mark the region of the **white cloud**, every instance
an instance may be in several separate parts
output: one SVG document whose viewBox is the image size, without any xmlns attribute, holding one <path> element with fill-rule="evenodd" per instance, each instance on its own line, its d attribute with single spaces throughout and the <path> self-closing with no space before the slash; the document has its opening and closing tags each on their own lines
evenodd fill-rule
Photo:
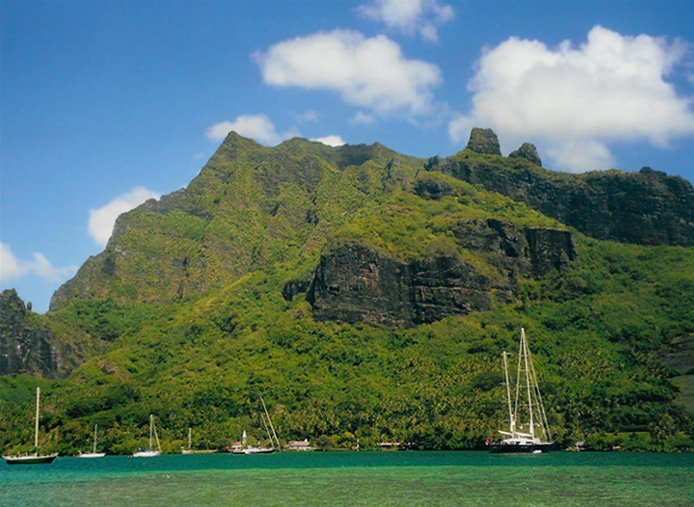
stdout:
<svg viewBox="0 0 694 507">
<path fill-rule="evenodd" d="M 105 205 L 99 208 L 90 210 L 88 224 L 88 233 L 100 246 L 105 247 L 112 234 L 115 223 L 118 216 L 136 207 L 150 199 L 158 199 L 161 195 L 142 187 L 136 187 L 131 190 L 115 198 Z"/>
<path fill-rule="evenodd" d="M 604 144 L 597 141 L 589 140 L 582 140 L 570 141 L 565 141 L 553 146 L 548 147 L 547 152 L 550 158 L 556 161 L 560 161 L 565 168 L 582 170 L 598 168 L 603 169 L 610 168 L 615 166 L 615 161 L 609 150 Z"/>
<path fill-rule="evenodd" d="M 255 115 L 239 115 L 233 122 L 225 121 L 213 125 L 207 129 L 206 136 L 210 139 L 216 141 L 223 141 L 229 132 L 233 131 L 244 137 L 248 137 L 262 144 L 273 146 L 295 135 L 294 132 L 278 133 L 272 121 L 265 114 L 259 114 Z"/>
<path fill-rule="evenodd" d="M 0 243 L 0 280 L 5 281 L 21 277 L 26 273 L 26 269 L 20 260 L 15 257 L 9 246 L 3 243 Z"/>
<path fill-rule="evenodd" d="M 0 282 L 4 283 L 13 280 L 20 278 L 26 275 L 34 275 L 46 280 L 53 282 L 59 282 L 64 280 L 75 274 L 77 270 L 77 266 L 60 267 L 56 267 L 51 264 L 44 255 L 38 252 L 33 252 L 31 260 L 23 260 L 16 257 L 7 244 L 0 243 Z"/>
<path fill-rule="evenodd" d="M 296 118 L 299 123 L 314 123 L 319 121 L 319 115 L 316 111 L 312 110 L 308 110 L 300 114 L 296 115 Z"/>
<path fill-rule="evenodd" d="M 359 111 L 351 118 L 350 123 L 355 124 L 362 124 L 362 125 L 374 123 L 375 119 L 373 115 L 367 114 L 361 111 Z"/>
<path fill-rule="evenodd" d="M 375 0 L 370 3 L 358 7 L 358 11 L 363 15 L 371 19 L 382 22 L 389 28 L 398 30 L 410 35 L 418 33 L 425 39 L 434 42 L 438 42 L 438 26 L 453 19 L 455 10 L 449 5 L 442 4 L 436 0 Z"/>
<path fill-rule="evenodd" d="M 255 57 L 261 69 L 263 80 L 266 84 L 284 87 L 297 87 L 315 90 L 326 90 L 338 93 L 345 102 L 352 105 L 369 108 L 379 114 L 384 115 L 403 110 L 412 115 L 424 114 L 430 109 L 432 98 L 431 88 L 441 81 L 439 68 L 434 65 L 423 61 L 406 59 L 396 43 L 384 36 L 368 38 L 357 32 L 346 30 L 336 30 L 331 32 L 322 32 L 277 43 L 265 52 L 256 53 Z"/>
<path fill-rule="evenodd" d="M 626 141 L 646 141 L 658 146 L 664 146 L 675 137 L 694 134 L 694 115 L 691 98 L 679 96 L 674 86 L 664 79 L 674 66 L 683 59 L 687 48 L 680 42 L 669 44 L 665 39 L 646 35 L 628 36 L 597 26 L 590 31 L 586 42 L 575 48 L 566 40 L 553 50 L 541 42 L 511 37 L 496 47 L 483 51 L 476 74 L 467 87 L 473 94 L 471 111 L 455 118 L 449 123 L 449 134 L 454 141 L 465 141 L 471 126 L 492 127 L 504 141 L 515 145 L 525 140 L 536 142 L 546 149 L 555 167 L 573 170 L 583 170 L 608 167 L 614 162 L 608 147 L 609 142 Z"/>
<path fill-rule="evenodd" d="M 344 140 L 340 136 L 336 135 L 330 135 L 322 137 L 316 138 L 312 138 L 311 141 L 319 142 L 326 145 L 334 147 L 338 147 L 346 144 Z"/>
</svg>

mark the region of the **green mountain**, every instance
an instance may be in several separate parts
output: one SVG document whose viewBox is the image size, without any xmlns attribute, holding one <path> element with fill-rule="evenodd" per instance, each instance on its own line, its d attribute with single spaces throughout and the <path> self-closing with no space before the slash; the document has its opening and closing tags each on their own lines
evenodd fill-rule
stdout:
<svg viewBox="0 0 694 507">
<path fill-rule="evenodd" d="M 543 169 L 537 151 L 527 143 L 509 157 L 501 157 L 494 133 L 474 129 L 468 148 L 448 159 L 419 159 L 400 155 L 379 144 L 334 148 L 296 138 L 269 149 L 232 133 L 188 187 L 122 215 L 104 252 L 89 259 L 53 297 L 50 313 L 35 316 L 8 290 L 0 301 L 6 319 L 0 320 L 0 373 L 0 447 L 17 449 L 30 440 L 32 386 L 43 385 L 47 446 L 68 453 L 88 444 L 93 423 L 103 428 L 102 444 L 111 452 L 129 452 L 145 442 L 148 413 L 157 414 L 165 449 L 177 450 L 191 425 L 201 446 L 219 446 L 258 426 L 259 395 L 264 397 L 283 440 L 308 437 L 327 449 L 395 440 L 424 448 L 477 448 L 503 425 L 505 407 L 500 354 L 515 349 L 521 325 L 527 329 L 552 427 L 562 445 L 584 438 L 593 448 L 694 448 L 691 405 L 694 286 L 694 193 L 689 182 L 650 170 L 566 175 Z"/>
</svg>

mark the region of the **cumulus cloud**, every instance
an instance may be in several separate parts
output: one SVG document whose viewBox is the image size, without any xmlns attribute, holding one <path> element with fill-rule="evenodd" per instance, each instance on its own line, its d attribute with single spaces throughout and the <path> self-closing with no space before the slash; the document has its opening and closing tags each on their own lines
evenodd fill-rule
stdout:
<svg viewBox="0 0 694 507">
<path fill-rule="evenodd" d="M 27 260 L 23 260 L 17 257 L 12 251 L 9 245 L 0 242 L 0 282 L 4 283 L 9 281 L 18 279 L 26 275 L 34 275 L 48 281 L 55 282 L 63 281 L 76 273 L 77 266 L 59 267 L 53 266 L 44 255 L 38 252 L 34 252 L 31 259 Z"/>
<path fill-rule="evenodd" d="M 504 142 L 516 144 L 524 140 L 531 140 L 546 148 L 554 167 L 572 170 L 583 170 L 609 167 L 614 161 L 607 145 L 613 141 L 646 141 L 658 146 L 666 146 L 673 138 L 694 134 L 694 115 L 691 98 L 679 96 L 674 86 L 664 79 L 684 57 L 687 47 L 681 42 L 669 43 L 663 38 L 646 35 L 626 36 L 596 25 L 589 33 L 586 42 L 575 48 L 570 41 L 565 41 L 555 48 L 549 48 L 540 41 L 511 37 L 496 47 L 484 51 L 479 62 L 477 73 L 467 85 L 473 95 L 471 112 L 456 117 L 449 123 L 449 134 L 454 141 L 464 141 L 472 126 L 493 127 Z"/>
<path fill-rule="evenodd" d="M 311 141 L 319 142 L 326 145 L 330 146 L 335 147 L 341 146 L 346 144 L 344 140 L 340 136 L 336 135 L 329 135 L 322 137 L 316 138 L 312 138 Z"/>
<path fill-rule="evenodd" d="M 438 26 L 453 19 L 455 14 L 452 7 L 441 3 L 437 0 L 375 0 L 370 3 L 359 6 L 358 11 L 365 17 L 382 22 L 389 28 L 398 30 L 409 35 L 419 33 L 423 38 L 432 42 L 438 42 Z"/>
<path fill-rule="evenodd" d="M 131 190 L 115 198 L 105 205 L 99 208 L 90 210 L 88 224 L 88 233 L 96 243 L 105 248 L 112 234 L 115 223 L 118 216 L 136 207 L 150 199 L 158 199 L 161 195 L 142 187 L 136 187 Z"/>
<path fill-rule="evenodd" d="M 260 67 L 263 80 L 268 85 L 284 87 L 294 87 L 335 92 L 348 104 L 370 109 L 381 115 L 403 110 L 412 115 L 424 114 L 431 108 L 432 88 L 441 81 L 439 68 L 425 61 L 405 59 L 398 44 L 382 35 L 368 39 L 358 32 L 346 30 L 336 30 L 331 32 L 322 32 L 277 43 L 266 51 L 256 53 L 255 57 Z"/>
<path fill-rule="evenodd" d="M 220 122 L 209 127 L 206 132 L 206 136 L 210 139 L 216 141 L 223 141 L 229 132 L 233 131 L 242 136 L 250 138 L 262 144 L 273 146 L 294 135 L 292 132 L 282 133 L 278 133 L 273 122 L 265 114 L 259 114 L 255 115 L 239 115 L 233 122 L 227 121 Z"/>
</svg>

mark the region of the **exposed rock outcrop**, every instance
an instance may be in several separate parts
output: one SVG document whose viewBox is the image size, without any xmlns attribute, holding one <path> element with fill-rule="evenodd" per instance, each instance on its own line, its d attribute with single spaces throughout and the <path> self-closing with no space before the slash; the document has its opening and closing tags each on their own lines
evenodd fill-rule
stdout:
<svg viewBox="0 0 694 507">
<path fill-rule="evenodd" d="M 491 129 L 473 128 L 467 145 L 467 148 L 475 152 L 483 154 L 501 155 L 500 146 L 496 133 Z"/>
<path fill-rule="evenodd" d="M 360 322 L 406 327 L 435 321 L 446 317 L 491 309 L 493 300 L 508 302 L 513 301 L 518 276 L 542 276 L 553 269 L 568 270 L 577 256 L 571 232 L 545 228 L 519 228 L 512 224 L 493 219 L 460 221 L 453 231 L 457 244 L 465 249 L 489 253 L 487 261 L 499 274 L 491 278 L 472 265 L 453 255 L 443 255 L 406 262 L 391 259 L 363 245 L 351 243 L 332 249 L 321 257 L 307 296 L 313 306 L 315 318 L 319 320 L 333 320 L 351 323 Z"/>
<path fill-rule="evenodd" d="M 482 220 L 472 219 L 458 222 L 454 228 L 453 233 L 459 246 L 471 250 L 490 253 L 489 263 L 500 269 L 504 276 L 504 282 L 498 288 L 511 289 L 515 283 L 515 276 L 543 276 L 555 268 L 561 271 L 570 269 L 572 261 L 577 260 L 577 254 L 572 233 L 568 231 L 543 227 L 526 227 L 520 228 L 511 223 L 493 219 Z"/>
<path fill-rule="evenodd" d="M 285 301 L 291 301 L 296 294 L 305 293 L 309 287 L 311 282 L 307 280 L 291 280 L 285 284 L 282 290 L 282 295 Z"/>
<path fill-rule="evenodd" d="M 432 159 L 425 169 L 437 170 L 473 184 L 477 184 L 526 204 L 540 212 L 595 238 L 647 245 L 667 244 L 689 246 L 694 244 L 694 191 L 690 183 L 679 177 L 674 177 L 645 167 L 638 172 L 598 171 L 577 175 L 563 174 L 543 170 L 531 165 L 511 167 L 502 163 L 482 161 L 472 156 L 466 156 L 464 151 L 458 155 L 447 159 Z"/>
<path fill-rule="evenodd" d="M 333 250 L 321 257 L 307 298 L 313 305 L 315 318 L 319 320 L 336 320 L 350 323 L 361 322 L 399 326 L 410 326 L 438 320 L 447 316 L 491 309 L 488 280 L 473 267 L 454 257 L 444 256 L 407 263 L 390 259 L 365 246 L 357 244 L 348 244 Z"/>
<path fill-rule="evenodd" d="M 0 293 L 0 375 L 16 374 L 25 372 L 50 376 L 55 375 L 60 366 L 59 356 L 55 348 L 51 343 L 54 338 L 49 328 L 38 321 L 38 316 L 30 312 L 13 288 Z"/>
<path fill-rule="evenodd" d="M 523 143 L 520 147 L 509 154 L 509 158 L 523 158 L 538 166 L 542 167 L 542 162 L 540 157 L 536 148 L 533 144 L 529 143 Z"/>
<path fill-rule="evenodd" d="M 414 185 L 414 192 L 422 198 L 429 200 L 438 200 L 446 196 L 453 195 L 454 192 L 450 185 L 443 181 L 432 178 L 419 178 Z"/>
</svg>

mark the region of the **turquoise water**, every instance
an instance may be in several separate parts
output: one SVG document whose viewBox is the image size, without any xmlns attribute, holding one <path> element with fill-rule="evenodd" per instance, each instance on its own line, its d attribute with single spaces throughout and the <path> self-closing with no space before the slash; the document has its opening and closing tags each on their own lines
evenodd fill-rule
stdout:
<svg viewBox="0 0 694 507">
<path fill-rule="evenodd" d="M 127 505 L 176 506 L 181 505 L 298 506 L 451 506 L 455 505 L 572 506 L 594 505 L 653 506 L 694 506 L 694 454 L 616 453 L 574 453 L 560 452 L 541 455 L 491 455 L 485 452 L 343 452 L 329 453 L 313 452 L 251 456 L 225 455 L 173 455 L 147 459 L 120 457 L 86 460 L 59 457 L 52 465 L 10 466 L 0 463 L 0 505 L 81 505 L 90 506 Z"/>
</svg>

